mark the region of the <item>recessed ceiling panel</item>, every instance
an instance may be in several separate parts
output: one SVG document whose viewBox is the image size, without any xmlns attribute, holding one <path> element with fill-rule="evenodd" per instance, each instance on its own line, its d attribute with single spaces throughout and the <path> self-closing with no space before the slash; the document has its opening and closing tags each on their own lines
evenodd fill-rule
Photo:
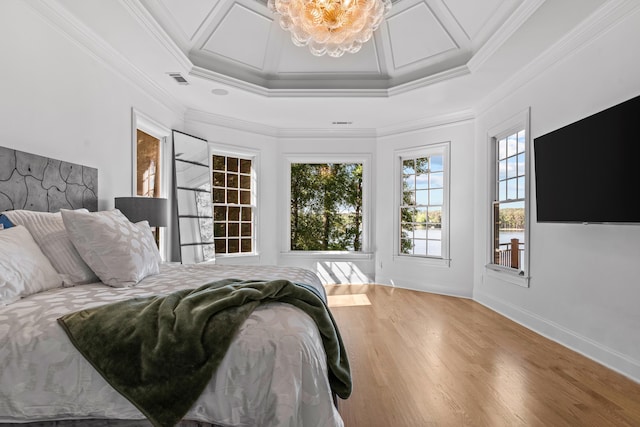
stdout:
<svg viewBox="0 0 640 427">
<path fill-rule="evenodd" d="M 484 0 L 480 1 L 458 0 L 443 0 L 469 38 L 472 40 L 478 35 L 491 16 L 505 0 Z"/>
<path fill-rule="evenodd" d="M 270 18 L 264 16 L 236 3 L 231 8 L 221 21 L 203 47 L 204 51 L 217 54 L 260 70 L 264 68 L 265 55 L 269 41 L 270 28 L 273 22 Z"/>
<path fill-rule="evenodd" d="M 387 19 L 388 28 L 394 66 L 397 69 L 413 63 L 427 59 L 433 56 L 457 47 L 453 40 L 425 3 L 421 2 Z"/>
<path fill-rule="evenodd" d="M 176 22 L 184 32 L 187 37 L 191 40 L 204 21 L 220 0 L 191 0 L 187 1 L 181 0 L 161 0 L 164 5 L 174 18 Z"/>
<path fill-rule="evenodd" d="M 353 73 L 378 74 L 380 71 L 374 40 L 372 39 L 363 45 L 360 51 L 354 54 L 346 53 L 341 57 L 335 58 L 324 55 L 319 57 L 313 55 L 307 47 L 301 47 L 295 46 L 291 40 L 288 31 L 282 39 L 282 47 L 278 69 L 278 74 L 297 73 L 328 73 L 349 74 Z M 284 31 L 279 28 L 278 31 Z"/>
</svg>

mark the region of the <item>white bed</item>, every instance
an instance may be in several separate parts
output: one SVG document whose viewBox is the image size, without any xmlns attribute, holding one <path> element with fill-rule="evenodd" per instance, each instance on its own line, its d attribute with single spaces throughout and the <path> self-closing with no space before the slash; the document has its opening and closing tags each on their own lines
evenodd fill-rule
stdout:
<svg viewBox="0 0 640 427">
<path fill-rule="evenodd" d="M 53 289 L 31 295 L 5 306 L 0 306 L 0 419 L 2 423 L 52 420 L 103 419 L 143 420 L 144 416 L 134 406 L 111 387 L 76 350 L 55 320 L 59 317 L 70 312 L 132 297 L 168 293 L 174 290 L 195 287 L 221 278 L 256 279 L 272 279 L 283 278 L 313 286 L 324 293 L 318 276 L 305 269 L 265 266 L 243 267 L 202 264 L 187 266 L 176 264 L 163 264 L 160 274 L 146 277 L 134 287 L 114 288 L 100 283 Z M 326 356 L 317 330 L 311 318 L 295 307 L 280 303 L 268 303 L 257 308 L 242 326 L 208 387 L 185 416 L 185 420 L 194 420 L 224 426 L 341 426 L 342 421 L 333 401 L 327 377 Z"/>
<path fill-rule="evenodd" d="M 98 188 L 97 169 L 0 147 L 0 424 L 28 423 L 40 426 L 135 426 L 150 425 L 141 412 L 109 384 L 78 351 L 56 319 L 69 313 L 135 297 L 162 295 L 227 278 L 261 280 L 284 279 L 314 287 L 324 296 L 324 290 L 317 276 L 308 270 L 273 266 L 223 266 L 207 263 L 194 265 L 162 264 L 148 222 L 132 223 L 117 210 L 96 212 Z M 240 327 L 225 356 L 206 388 L 179 423 L 185 425 L 252 426 L 343 426 L 328 379 L 327 357 L 316 325 L 310 316 L 292 305 L 271 302 L 260 305 Z"/>
</svg>

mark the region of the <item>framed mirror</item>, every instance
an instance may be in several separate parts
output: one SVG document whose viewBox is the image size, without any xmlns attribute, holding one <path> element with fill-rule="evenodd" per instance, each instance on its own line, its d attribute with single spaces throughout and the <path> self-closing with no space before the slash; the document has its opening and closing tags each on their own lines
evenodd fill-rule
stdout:
<svg viewBox="0 0 640 427">
<path fill-rule="evenodd" d="M 211 191 L 210 158 L 208 144 L 206 140 L 173 130 L 174 190 L 176 204 L 179 235 L 180 256 L 182 264 L 191 264 L 215 259 Z"/>
</svg>

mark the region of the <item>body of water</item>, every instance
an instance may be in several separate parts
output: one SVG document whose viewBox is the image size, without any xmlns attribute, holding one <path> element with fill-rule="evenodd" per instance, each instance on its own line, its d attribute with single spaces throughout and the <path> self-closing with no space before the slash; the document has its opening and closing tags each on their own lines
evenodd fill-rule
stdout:
<svg viewBox="0 0 640 427">
<path fill-rule="evenodd" d="M 518 238 L 521 244 L 525 242 L 525 237 L 524 230 L 510 230 L 508 231 L 501 231 L 500 233 L 500 237 L 499 239 L 500 243 L 510 243 L 512 238 Z"/>
</svg>

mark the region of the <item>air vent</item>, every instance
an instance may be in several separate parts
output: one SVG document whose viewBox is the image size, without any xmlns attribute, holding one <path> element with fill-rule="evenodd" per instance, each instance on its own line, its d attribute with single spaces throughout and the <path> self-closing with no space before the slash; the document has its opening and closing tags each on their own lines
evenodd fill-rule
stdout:
<svg viewBox="0 0 640 427">
<path fill-rule="evenodd" d="M 168 75 L 174 79 L 178 84 L 184 85 L 188 85 L 190 83 L 179 73 L 168 73 Z"/>
<path fill-rule="evenodd" d="M 332 124 L 335 125 L 350 125 L 354 122 L 350 121 L 333 121 Z"/>
</svg>

